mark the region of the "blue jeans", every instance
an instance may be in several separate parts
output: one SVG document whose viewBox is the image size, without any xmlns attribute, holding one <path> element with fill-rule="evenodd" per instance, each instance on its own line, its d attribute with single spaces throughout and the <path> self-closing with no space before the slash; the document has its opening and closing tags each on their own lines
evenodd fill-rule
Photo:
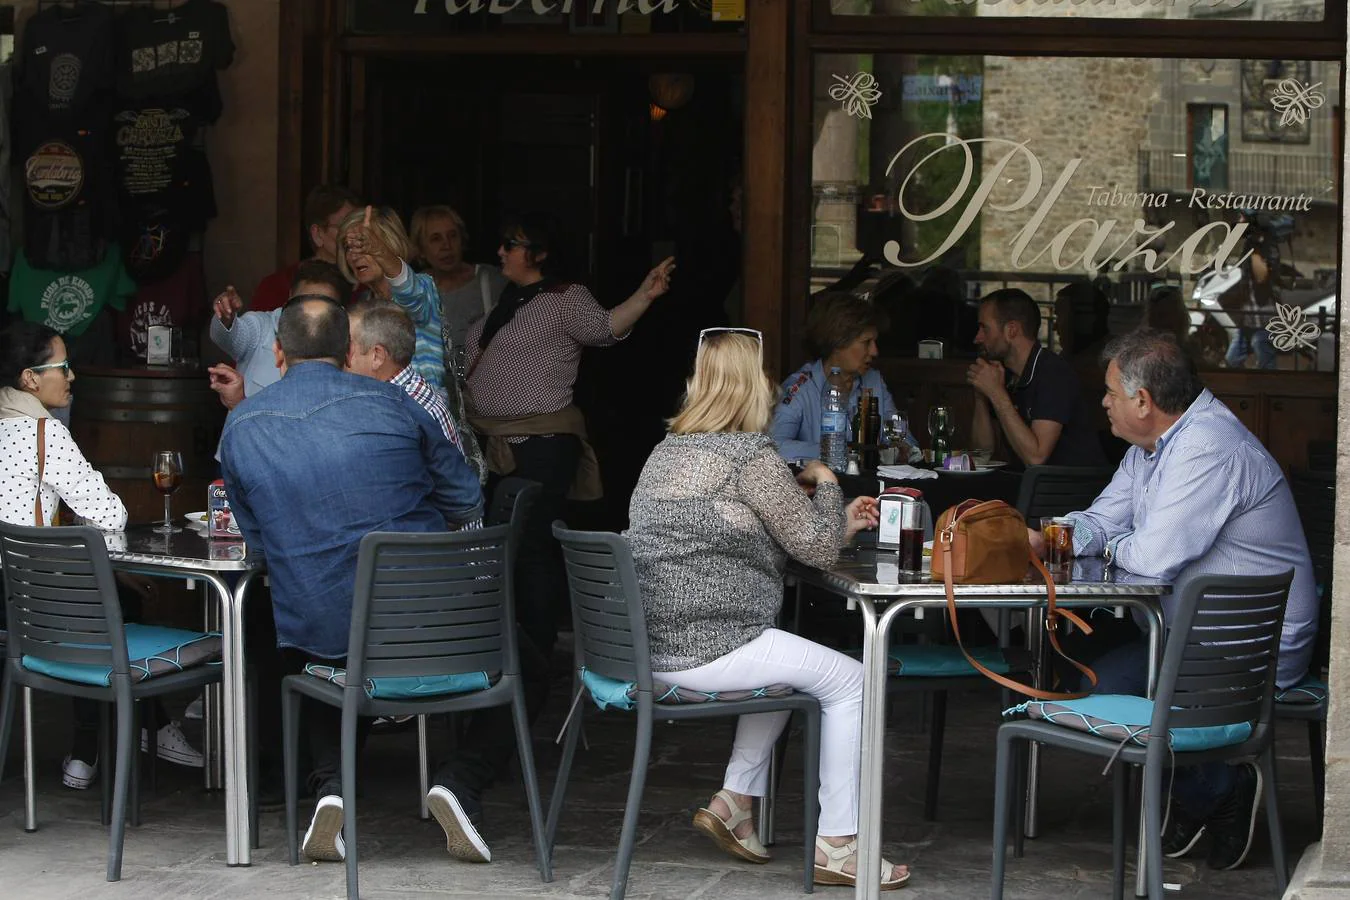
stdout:
<svg viewBox="0 0 1350 900">
<path fill-rule="evenodd" d="M 1235 782 L 1234 768 L 1223 762 L 1208 762 L 1197 765 L 1175 768 L 1172 781 L 1172 795 L 1189 815 L 1200 820 L 1208 819 L 1227 795 L 1233 790 Z M 1108 651 L 1090 664 L 1099 678 L 1093 693 L 1145 696 L 1147 687 L 1148 644 L 1145 637 Z"/>
<path fill-rule="evenodd" d="M 1233 337 L 1226 358 L 1227 367 L 1238 368 L 1243 366 L 1248 355 L 1255 350 L 1258 360 L 1258 369 L 1276 369 L 1276 352 L 1267 333 L 1264 328 L 1239 328 Z"/>
</svg>

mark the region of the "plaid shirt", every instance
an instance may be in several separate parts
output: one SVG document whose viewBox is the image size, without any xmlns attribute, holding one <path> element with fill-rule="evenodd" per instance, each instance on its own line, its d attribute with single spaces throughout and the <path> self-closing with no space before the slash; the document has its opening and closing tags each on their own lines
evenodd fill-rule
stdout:
<svg viewBox="0 0 1350 900">
<path fill-rule="evenodd" d="M 447 438 L 463 454 L 464 448 L 458 431 L 449 413 L 448 409 L 435 388 L 409 365 L 404 368 L 391 379 L 391 383 L 400 387 L 415 401 L 426 410 L 439 425 Z M 461 530 L 471 530 L 483 528 L 483 524 L 481 518 L 459 526 Z"/>
</svg>

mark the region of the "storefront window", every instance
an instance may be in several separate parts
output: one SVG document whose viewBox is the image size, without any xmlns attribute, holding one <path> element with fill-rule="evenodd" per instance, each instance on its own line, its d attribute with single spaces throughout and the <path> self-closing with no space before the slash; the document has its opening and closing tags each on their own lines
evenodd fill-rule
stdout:
<svg viewBox="0 0 1350 900">
<path fill-rule="evenodd" d="M 1021 286 L 1041 303 L 1046 322 L 1043 338 L 1052 348 L 1100 330 L 1055 320 L 1100 315 L 1112 334 L 1146 323 L 1175 330 L 1205 366 L 1330 371 L 1336 366 L 1341 121 L 1340 64 L 1326 61 L 818 54 L 814 61 L 811 251 L 811 288 L 817 292 L 845 279 L 913 309 L 959 351 L 972 340 L 963 323 L 972 299 L 1002 286 Z"/>
<path fill-rule="evenodd" d="M 837 16 L 1051 18 L 1186 19 L 1221 19 L 1255 21 L 1317 22 L 1324 20 L 1325 0 L 829 0 L 830 11 Z"/>
</svg>

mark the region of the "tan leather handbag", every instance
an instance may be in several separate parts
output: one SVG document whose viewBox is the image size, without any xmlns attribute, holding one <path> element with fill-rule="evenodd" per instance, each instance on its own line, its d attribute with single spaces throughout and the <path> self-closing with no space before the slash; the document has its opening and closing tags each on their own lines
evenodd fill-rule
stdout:
<svg viewBox="0 0 1350 900">
<path fill-rule="evenodd" d="M 1028 563 L 1034 566 L 1044 581 L 1047 592 L 1046 628 L 1049 642 L 1054 651 L 1077 669 L 1095 686 L 1098 678 L 1090 668 L 1069 657 L 1060 646 L 1057 625 L 1062 616 L 1090 635 L 1093 628 L 1074 612 L 1057 607 L 1055 583 L 1044 563 L 1031 550 L 1025 522 L 1020 513 L 1002 501 L 968 500 L 943 512 L 935 528 L 935 544 L 932 560 L 932 577 L 944 581 L 949 616 L 953 634 L 968 662 L 983 675 L 1002 686 L 1034 698 L 1046 700 L 1071 699 L 1086 696 L 1088 692 L 1068 693 L 1041 690 L 992 671 L 969 654 L 961 640 L 954 589 L 954 584 L 1020 584 L 1026 579 Z"/>
</svg>

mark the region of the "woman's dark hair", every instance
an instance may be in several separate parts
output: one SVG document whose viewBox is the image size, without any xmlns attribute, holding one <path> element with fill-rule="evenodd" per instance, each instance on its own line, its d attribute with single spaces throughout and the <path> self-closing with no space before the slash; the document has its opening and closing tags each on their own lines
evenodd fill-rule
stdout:
<svg viewBox="0 0 1350 900">
<path fill-rule="evenodd" d="M 502 242 L 524 238 L 525 242 L 526 261 L 545 275 L 556 275 L 560 270 L 561 261 L 556 239 L 558 233 L 556 224 L 548 214 L 532 212 L 518 215 L 505 221 L 501 230 Z"/>
<path fill-rule="evenodd" d="M 874 329 L 879 335 L 886 331 L 889 325 L 889 318 L 884 310 L 871 302 L 846 293 L 822 293 L 815 297 L 806 322 L 806 337 L 810 350 L 817 358 L 824 359 L 835 350 L 852 342 L 868 329 Z"/>
<path fill-rule="evenodd" d="M 25 370 L 48 362 L 53 354 L 52 347 L 53 339 L 61 336 L 48 326 L 19 321 L 0 331 L 0 385 L 19 389 L 21 373 Z"/>
</svg>

